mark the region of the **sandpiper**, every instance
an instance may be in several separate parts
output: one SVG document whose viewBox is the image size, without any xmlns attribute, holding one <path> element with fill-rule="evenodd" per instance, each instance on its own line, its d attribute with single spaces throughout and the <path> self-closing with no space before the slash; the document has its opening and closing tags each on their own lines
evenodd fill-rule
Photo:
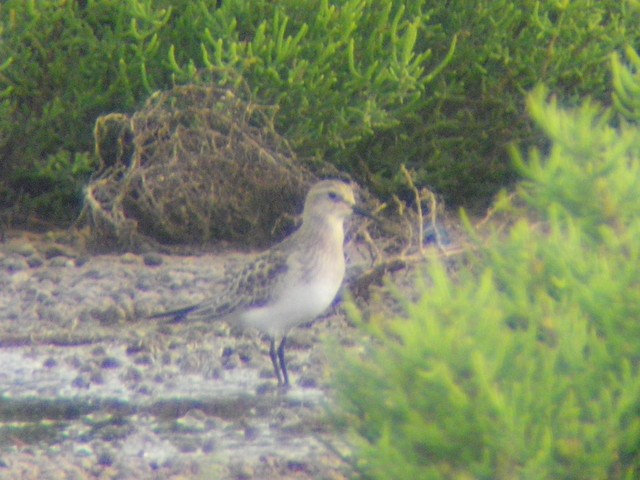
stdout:
<svg viewBox="0 0 640 480">
<path fill-rule="evenodd" d="M 289 380 L 285 358 L 286 335 L 291 328 L 313 320 L 332 304 L 345 275 L 344 240 L 344 221 L 353 212 L 364 214 L 355 204 L 354 194 L 350 185 L 338 180 L 325 180 L 317 183 L 310 189 L 305 200 L 302 224 L 293 234 L 260 255 L 248 265 L 227 272 L 223 282 L 224 288 L 218 295 L 195 305 L 155 315 L 156 318 L 173 316 L 176 321 L 187 317 L 203 321 L 220 320 L 246 328 L 255 328 L 267 334 L 270 340 L 270 356 L 279 385 L 288 386 Z"/>
</svg>

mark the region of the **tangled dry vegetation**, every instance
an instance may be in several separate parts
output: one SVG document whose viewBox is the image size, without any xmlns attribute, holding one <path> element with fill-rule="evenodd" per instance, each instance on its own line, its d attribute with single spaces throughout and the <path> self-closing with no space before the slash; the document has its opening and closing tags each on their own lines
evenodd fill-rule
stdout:
<svg viewBox="0 0 640 480">
<path fill-rule="evenodd" d="M 285 141 L 275 133 L 272 124 L 272 109 L 247 102 L 232 92 L 211 86 L 181 86 L 152 96 L 141 110 L 130 117 L 118 113 L 99 117 L 95 127 L 96 150 L 101 162 L 101 173 L 86 187 L 83 219 L 91 225 L 92 238 L 105 246 L 138 249 L 149 242 L 172 243 L 242 242 L 248 246 L 263 246 L 286 233 L 287 215 L 293 216 L 299 208 L 308 184 L 315 177 L 310 169 L 296 159 Z"/>
</svg>

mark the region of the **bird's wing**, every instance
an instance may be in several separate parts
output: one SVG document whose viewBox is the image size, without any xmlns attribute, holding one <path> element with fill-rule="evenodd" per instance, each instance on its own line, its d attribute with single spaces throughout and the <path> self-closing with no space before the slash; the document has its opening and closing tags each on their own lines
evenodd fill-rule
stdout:
<svg viewBox="0 0 640 480">
<path fill-rule="evenodd" d="M 272 249 L 259 256 L 253 261 L 240 268 L 229 271 L 225 276 L 224 283 L 227 287 L 215 297 L 195 305 L 164 313 L 155 315 L 151 318 L 166 317 L 172 317 L 176 322 L 188 317 L 195 320 L 212 320 L 230 315 L 238 311 L 267 304 L 279 294 L 281 284 L 289 269 L 288 262 L 288 256 L 280 249 Z"/>
</svg>

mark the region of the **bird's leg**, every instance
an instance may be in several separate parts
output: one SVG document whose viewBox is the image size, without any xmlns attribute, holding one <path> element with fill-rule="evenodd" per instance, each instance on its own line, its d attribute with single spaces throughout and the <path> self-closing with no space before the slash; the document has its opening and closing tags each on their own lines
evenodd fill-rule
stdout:
<svg viewBox="0 0 640 480">
<path fill-rule="evenodd" d="M 280 373 L 280 369 L 278 365 L 278 358 L 276 353 L 275 344 L 275 338 L 271 337 L 270 340 L 270 348 L 269 352 L 270 356 L 279 385 L 283 384 L 282 383 L 282 378 Z M 286 373 L 285 376 L 286 379 Z"/>
<path fill-rule="evenodd" d="M 284 379 L 284 386 L 288 386 L 289 384 L 288 374 L 286 366 L 285 355 L 284 355 L 286 339 L 286 336 L 283 336 L 277 351 L 279 362 L 280 360 L 280 365 Z"/>
</svg>

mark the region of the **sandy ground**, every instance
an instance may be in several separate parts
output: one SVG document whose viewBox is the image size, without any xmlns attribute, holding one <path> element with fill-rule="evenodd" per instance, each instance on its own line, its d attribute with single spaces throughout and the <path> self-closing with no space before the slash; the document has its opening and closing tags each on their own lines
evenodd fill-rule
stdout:
<svg viewBox="0 0 640 480">
<path fill-rule="evenodd" d="M 173 324 L 145 319 L 151 313 L 190 304 L 215 293 L 227 263 L 248 260 L 240 255 L 169 256 L 157 254 L 85 255 L 63 236 L 40 235 L 12 232 L 0 247 L 0 465 L 0 479 L 135 479 L 147 478 L 260 479 L 348 479 L 353 473 L 343 459 L 349 451 L 329 419 L 330 389 L 326 337 L 331 337 L 347 348 L 358 348 L 359 336 L 337 307 L 312 324 L 293 330 L 287 352 L 293 386 L 287 392 L 277 389 L 265 341 L 255 332 L 232 331 L 227 324 Z"/>
</svg>

